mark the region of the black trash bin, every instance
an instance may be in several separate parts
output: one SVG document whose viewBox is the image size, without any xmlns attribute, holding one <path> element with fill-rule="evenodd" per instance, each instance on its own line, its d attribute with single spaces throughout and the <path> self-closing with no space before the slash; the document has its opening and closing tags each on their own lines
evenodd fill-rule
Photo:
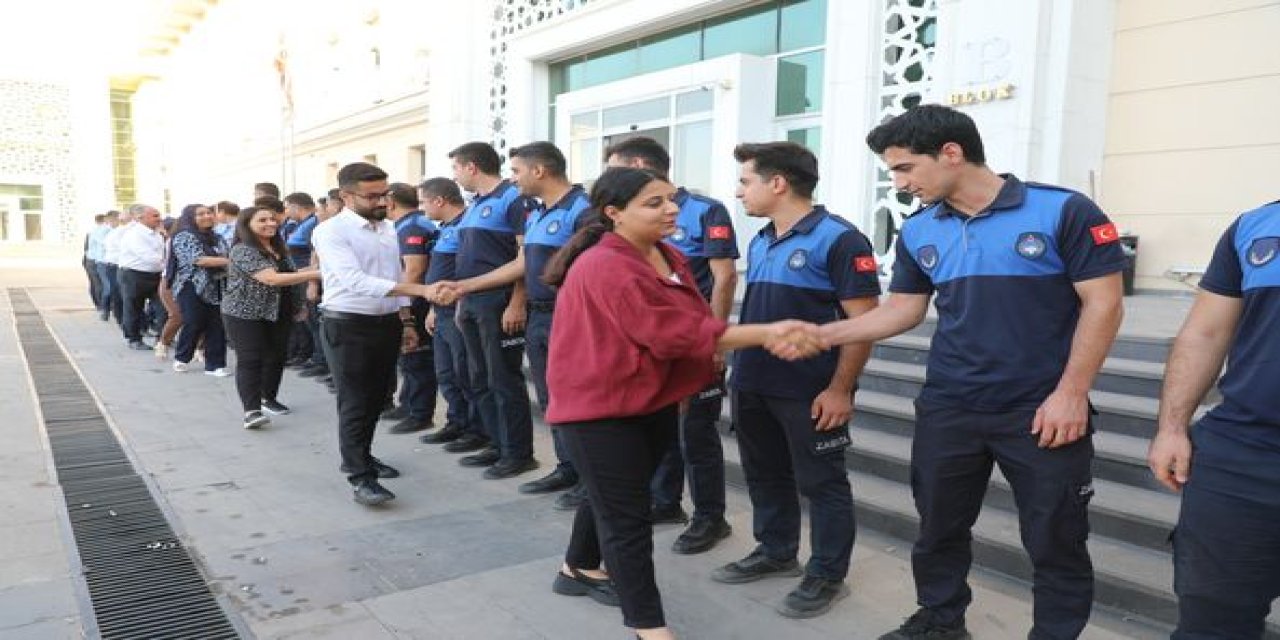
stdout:
<svg viewBox="0 0 1280 640">
<path fill-rule="evenodd" d="M 1135 235 L 1126 235 L 1120 235 L 1118 240 L 1120 244 L 1125 257 L 1125 265 L 1122 273 L 1123 287 L 1123 294 L 1126 296 L 1132 296 L 1135 292 L 1135 280 L 1137 256 L 1137 252 L 1139 237 Z"/>
</svg>

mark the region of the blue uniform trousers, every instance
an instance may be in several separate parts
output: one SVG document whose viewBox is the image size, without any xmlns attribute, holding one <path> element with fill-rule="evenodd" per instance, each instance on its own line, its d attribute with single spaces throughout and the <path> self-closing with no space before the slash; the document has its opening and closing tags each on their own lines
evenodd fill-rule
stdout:
<svg viewBox="0 0 1280 640">
<path fill-rule="evenodd" d="M 436 307 L 436 328 L 433 337 L 433 355 L 436 379 L 439 392 L 447 402 L 446 423 L 458 426 L 467 432 L 488 438 L 488 434 L 479 416 L 479 408 L 470 384 L 465 345 L 456 321 L 454 307 Z"/>
<path fill-rule="evenodd" d="M 522 369 L 525 340 L 523 333 L 512 335 L 503 332 L 501 319 L 510 299 L 510 289 L 501 289 L 468 295 L 458 306 L 457 321 L 465 343 L 470 376 L 483 423 L 489 430 L 490 437 L 503 459 L 526 459 L 533 456 L 531 411 L 526 382 Z"/>
<path fill-rule="evenodd" d="M 681 416 L 679 430 L 680 446 L 671 448 L 661 462 L 653 480 L 652 491 L 655 505 L 679 505 L 686 475 L 689 482 L 689 492 L 694 508 L 694 518 L 721 519 L 725 512 L 725 478 L 723 449 L 717 425 L 722 409 L 725 391 L 722 379 L 690 398 L 686 410 Z"/>
<path fill-rule="evenodd" d="M 526 327 L 526 351 L 530 367 L 530 372 L 539 404 L 545 414 L 549 401 L 549 396 L 546 383 L 546 372 L 553 313 L 551 309 L 535 309 L 530 307 Z M 558 462 L 557 469 L 562 475 L 575 479 L 577 475 L 564 444 L 560 430 L 552 429 L 553 444 Z"/>
</svg>

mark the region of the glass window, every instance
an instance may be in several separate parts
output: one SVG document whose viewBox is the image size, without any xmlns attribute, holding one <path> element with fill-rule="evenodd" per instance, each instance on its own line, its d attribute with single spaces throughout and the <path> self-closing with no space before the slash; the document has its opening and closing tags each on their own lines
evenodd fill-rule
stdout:
<svg viewBox="0 0 1280 640">
<path fill-rule="evenodd" d="M 43 198 L 39 197 L 21 197 L 19 200 L 19 208 L 24 211 L 39 211 L 43 210 Z"/>
<path fill-rule="evenodd" d="M 620 127 L 628 127 L 656 120 L 664 120 L 670 117 L 670 99 L 666 96 L 658 98 L 619 106 L 602 110 L 602 126 L 605 130 Z"/>
<path fill-rule="evenodd" d="M 823 51 L 815 51 L 807 53 L 778 58 L 776 109 L 776 115 L 781 116 L 816 112 L 821 110 L 823 95 Z"/>
<path fill-rule="evenodd" d="M 786 136 L 787 141 L 799 144 L 806 147 L 816 155 L 819 155 L 821 151 L 821 127 L 816 127 L 788 130 Z"/>
<path fill-rule="evenodd" d="M 677 184 L 701 194 L 709 194 L 711 186 L 711 170 L 712 122 L 708 120 L 684 124 L 676 126 L 673 164 L 673 177 Z"/>
<path fill-rule="evenodd" d="M 574 181 L 587 184 L 595 180 L 599 175 L 602 169 L 602 160 L 601 156 L 602 150 L 600 139 L 595 137 L 572 141 L 570 147 L 568 174 Z"/>
<path fill-rule="evenodd" d="M 592 109 L 592 111 L 571 115 L 570 120 L 570 137 L 575 140 L 590 137 L 597 137 L 599 134 L 598 115 L 598 111 Z"/>
<path fill-rule="evenodd" d="M 677 117 L 713 111 L 714 102 L 714 92 L 708 89 L 700 89 L 694 91 L 678 94 L 676 97 L 676 113 Z"/>
<path fill-rule="evenodd" d="M 639 73 L 645 73 L 670 68 L 699 61 L 701 54 L 701 36 L 698 25 L 666 33 L 656 37 L 641 40 L 639 44 Z"/>
<path fill-rule="evenodd" d="M 823 45 L 825 40 L 827 4 L 826 0 L 784 0 L 780 11 L 779 48 L 782 52 Z"/>
<path fill-rule="evenodd" d="M 707 21 L 703 33 L 703 59 L 711 59 L 731 53 L 743 53 L 759 55 L 769 55 L 777 52 L 777 29 L 778 13 L 776 4 L 770 3 L 764 6 Z"/>
<path fill-rule="evenodd" d="M 43 239 L 42 217 L 40 214 L 33 214 L 29 213 L 24 215 L 26 241 L 39 241 Z"/>
<path fill-rule="evenodd" d="M 593 86 L 629 77 L 637 73 L 639 66 L 639 52 L 636 43 L 632 42 L 621 46 L 590 55 L 585 63 L 585 67 L 583 73 L 582 86 Z M 580 88 L 573 86 L 571 73 L 571 88 Z"/>
</svg>

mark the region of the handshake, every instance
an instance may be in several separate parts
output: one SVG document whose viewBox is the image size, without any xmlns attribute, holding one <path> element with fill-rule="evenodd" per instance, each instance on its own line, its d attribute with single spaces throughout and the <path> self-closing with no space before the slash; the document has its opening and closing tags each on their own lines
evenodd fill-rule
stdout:
<svg viewBox="0 0 1280 640">
<path fill-rule="evenodd" d="M 426 300 L 431 303 L 441 305 L 451 305 L 468 292 L 460 283 L 451 281 L 442 281 L 427 285 L 418 285 L 413 294 Z"/>
<path fill-rule="evenodd" d="M 785 360 L 792 361 L 812 357 L 831 348 L 831 344 L 823 335 L 823 331 L 818 325 L 797 320 L 785 320 L 762 326 L 765 332 L 762 346 L 774 356 Z"/>
</svg>

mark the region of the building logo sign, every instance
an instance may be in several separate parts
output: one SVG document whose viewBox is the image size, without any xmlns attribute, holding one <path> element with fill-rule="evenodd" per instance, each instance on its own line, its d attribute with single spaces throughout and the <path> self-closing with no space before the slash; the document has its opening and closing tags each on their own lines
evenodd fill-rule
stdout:
<svg viewBox="0 0 1280 640">
<path fill-rule="evenodd" d="M 947 104 L 951 106 L 965 106 L 1014 99 L 1016 86 L 1008 82 L 1001 84 L 951 92 L 947 95 Z"/>
</svg>

